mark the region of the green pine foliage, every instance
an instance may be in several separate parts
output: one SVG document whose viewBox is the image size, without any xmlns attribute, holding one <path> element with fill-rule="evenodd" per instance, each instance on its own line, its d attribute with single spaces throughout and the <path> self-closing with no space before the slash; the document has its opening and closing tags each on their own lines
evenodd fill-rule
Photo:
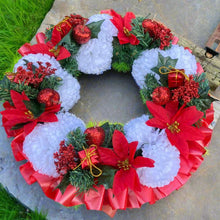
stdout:
<svg viewBox="0 0 220 220">
<path fill-rule="evenodd" d="M 72 131 L 67 135 L 68 141 L 67 143 L 68 145 L 71 144 L 73 145 L 75 150 L 78 151 L 84 150 L 83 149 L 83 145 L 86 148 L 88 148 L 88 145 L 86 143 L 86 134 L 83 134 L 80 128 L 78 128 L 74 131 Z"/>
<path fill-rule="evenodd" d="M 0 100 L 9 101 L 11 104 L 12 102 L 10 92 L 12 90 L 14 90 L 20 93 L 22 93 L 24 91 L 27 96 L 31 99 L 36 99 L 39 91 L 38 90 L 38 89 L 32 87 L 24 84 L 25 83 L 19 83 L 19 84 L 12 82 L 5 76 L 4 76 L 3 80 L 0 81 Z"/>
<path fill-rule="evenodd" d="M 205 118 L 205 113 L 207 109 L 209 109 L 213 101 L 215 101 L 215 99 L 214 99 L 208 95 L 210 89 L 208 79 L 206 79 L 206 74 L 204 73 L 200 74 L 199 76 L 199 74 L 195 75 L 194 80 L 194 81 L 199 83 L 199 93 L 200 97 L 198 98 L 193 98 L 188 104 L 188 106 L 193 106 L 194 104 L 198 110 L 203 112 Z"/>
<path fill-rule="evenodd" d="M 94 178 L 91 174 L 89 170 L 78 168 L 77 169 L 69 172 L 69 180 L 72 185 L 75 186 L 79 193 L 84 193 L 91 189 L 95 183 L 94 182 Z"/>
<path fill-rule="evenodd" d="M 142 51 L 142 47 L 140 45 L 122 44 L 119 43 L 118 38 L 114 38 L 113 43 L 113 51 L 112 68 L 116 70 L 116 71 L 123 72 L 127 72 L 131 70 L 134 60 L 139 56 Z M 115 68 L 120 67 L 120 69 L 117 69 Z M 128 65 L 123 65 L 125 63 Z M 122 68 L 125 67 L 125 69 Z"/>
<path fill-rule="evenodd" d="M 147 100 L 151 100 L 152 99 L 151 96 L 152 92 L 153 94 L 154 89 L 160 86 L 160 85 L 157 80 L 153 74 L 147 74 L 145 78 L 145 81 L 144 88 L 140 90 L 140 94 L 143 102 L 145 104 Z"/>
<path fill-rule="evenodd" d="M 41 83 L 39 87 L 39 90 L 42 90 L 48 88 L 55 90 L 56 89 L 62 84 L 62 79 L 59 77 L 53 76 L 49 76 L 51 77 L 45 77 L 43 81 Z"/>
<path fill-rule="evenodd" d="M 138 17 L 132 20 L 132 29 L 131 33 L 133 34 L 137 37 L 140 42 L 138 46 L 140 46 L 142 47 L 141 50 L 151 49 L 160 46 L 160 42 L 156 44 L 154 43 L 153 45 L 153 42 L 157 42 L 158 41 L 153 41 L 153 37 L 152 39 L 147 31 L 147 33 L 144 33 L 144 27 L 143 29 L 142 24 L 143 20 L 147 18 L 148 17 L 144 18 L 142 17 Z"/>
</svg>

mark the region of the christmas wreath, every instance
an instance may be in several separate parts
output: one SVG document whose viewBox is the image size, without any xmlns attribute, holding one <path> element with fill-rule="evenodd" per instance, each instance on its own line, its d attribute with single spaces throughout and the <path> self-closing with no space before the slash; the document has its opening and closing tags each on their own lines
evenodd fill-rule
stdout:
<svg viewBox="0 0 220 220">
<path fill-rule="evenodd" d="M 178 40 L 163 24 L 145 17 L 137 17 L 131 12 L 127 12 L 124 17 L 112 10 L 106 10 L 88 19 L 76 14 L 71 14 L 54 26 L 50 26 L 45 33 L 36 34 L 37 44 L 33 45 L 26 43 L 18 51 L 23 56 L 14 67 L 13 72 L 6 73 L 4 78 L 0 83 L 0 97 L 3 101 L 2 122 L 8 137 L 14 137 L 11 146 L 16 161 L 27 160 L 20 168 L 21 173 L 28 184 L 38 182 L 46 196 L 66 206 L 85 204 L 87 209 L 102 210 L 112 217 L 117 209 L 136 208 L 147 202 L 151 204 L 167 196 L 173 191 L 184 185 L 191 175 L 201 164 L 212 134 L 212 129 L 208 128 L 213 119 L 212 98 L 208 95 L 209 85 L 202 68 L 188 49 L 176 44 Z M 119 123 L 101 122 L 95 125 L 91 123 L 86 126 L 82 120 L 68 112 L 79 99 L 80 87 L 77 79 L 82 74 L 102 74 L 107 70 L 112 68 L 119 72 L 130 72 L 140 89 L 141 98 L 146 106 L 146 114 L 134 119 L 123 125 Z"/>
</svg>

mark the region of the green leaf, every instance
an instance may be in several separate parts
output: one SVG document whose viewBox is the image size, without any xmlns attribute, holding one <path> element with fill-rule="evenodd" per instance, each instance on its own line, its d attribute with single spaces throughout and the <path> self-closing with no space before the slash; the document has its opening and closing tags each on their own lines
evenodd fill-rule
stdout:
<svg viewBox="0 0 220 220">
<path fill-rule="evenodd" d="M 39 117 L 44 111 L 45 109 L 45 104 L 41 103 L 36 102 L 38 101 L 30 100 L 32 101 L 23 100 L 24 104 L 25 104 L 26 108 L 32 112 L 35 118 Z"/>
<path fill-rule="evenodd" d="M 65 191 L 67 187 L 70 183 L 69 177 L 70 177 L 69 173 L 65 174 L 61 182 L 60 183 L 56 188 L 60 189 L 61 193 L 63 194 Z"/>
<path fill-rule="evenodd" d="M 17 124 L 10 129 L 12 130 L 16 130 L 21 128 L 24 127 L 25 124 L 28 124 L 26 123 L 21 123 Z"/>
<path fill-rule="evenodd" d="M 91 40 L 93 38 L 97 38 L 100 31 L 101 26 L 104 21 L 104 20 L 104 19 L 97 22 L 93 22 L 87 25 L 87 26 L 91 31 Z"/>
<path fill-rule="evenodd" d="M 164 66 L 168 68 L 172 67 L 175 68 L 176 64 L 178 60 L 179 59 L 172 59 L 172 58 L 168 56 L 169 57 L 163 57 L 161 53 L 158 53 L 158 62 L 157 66 L 151 69 L 154 72 L 160 75 L 160 81 L 162 85 L 163 86 L 167 87 L 168 85 L 167 75 L 160 74 L 160 70 L 159 72 L 160 67 Z"/>
<path fill-rule="evenodd" d="M 103 166 L 99 168 L 102 170 L 102 174 L 98 179 L 98 185 L 102 185 L 107 189 L 112 188 L 113 186 L 113 182 L 115 174 L 117 170 L 118 169 L 115 169 L 109 166 Z"/>
</svg>

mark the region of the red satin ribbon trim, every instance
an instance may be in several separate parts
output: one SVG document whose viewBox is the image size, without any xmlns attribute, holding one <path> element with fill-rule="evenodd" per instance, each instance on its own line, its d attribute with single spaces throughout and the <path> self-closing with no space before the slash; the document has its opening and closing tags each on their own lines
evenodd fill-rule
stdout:
<svg viewBox="0 0 220 220">
<path fill-rule="evenodd" d="M 60 178 L 54 178 L 40 174 L 34 170 L 30 162 L 28 162 L 20 167 L 20 172 L 28 184 L 31 184 L 37 181 L 41 187 L 46 196 L 65 206 L 70 206 L 79 205 L 84 203 L 89 210 L 99 210 L 103 211 L 111 217 L 115 215 L 117 209 L 136 208 L 140 208 L 142 204 L 148 202 L 152 204 L 168 195 L 175 190 L 177 190 L 185 184 L 190 177 L 192 172 L 195 172 L 203 161 L 202 155 L 206 152 L 204 148 L 211 141 L 212 129 L 207 129 L 213 118 L 213 105 L 211 108 L 207 110 L 206 117 L 202 122 L 203 126 L 200 131 L 205 135 L 205 140 L 199 141 L 189 142 L 190 151 L 187 159 L 180 155 L 180 168 L 178 173 L 174 180 L 167 185 L 166 186 L 153 188 L 142 186 L 141 191 L 139 192 L 126 189 L 118 195 L 113 196 L 113 191 L 110 189 L 105 190 L 104 186 L 94 186 L 97 191 L 91 190 L 83 196 L 76 196 L 76 188 L 71 185 L 68 186 L 64 194 L 61 193 L 59 189 L 56 188 L 60 181 Z M 24 134 L 20 134 L 13 139 L 11 146 L 16 160 L 21 160 L 25 159 L 25 155 L 23 155 L 23 148 Z"/>
<path fill-rule="evenodd" d="M 49 51 L 56 45 L 53 45 L 49 42 L 45 43 L 45 41 L 46 37 L 44 33 L 38 33 L 36 36 L 37 44 L 33 45 L 26 43 L 18 49 L 18 52 L 23 56 L 30 54 L 35 54 L 39 53 L 46 54 L 50 56 L 55 57 L 57 61 L 64 59 L 65 59 L 71 56 L 70 52 L 65 48 L 63 46 L 59 46 L 60 48 L 58 56 L 57 56 L 52 52 Z"/>
</svg>

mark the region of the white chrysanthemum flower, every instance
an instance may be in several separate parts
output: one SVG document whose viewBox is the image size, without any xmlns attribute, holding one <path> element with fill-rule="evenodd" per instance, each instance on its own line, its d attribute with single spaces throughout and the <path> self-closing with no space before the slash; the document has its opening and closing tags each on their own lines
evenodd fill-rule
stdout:
<svg viewBox="0 0 220 220">
<path fill-rule="evenodd" d="M 20 66 L 21 66 L 25 69 L 27 68 L 25 60 L 26 60 L 33 63 L 34 66 L 39 67 L 38 61 L 42 62 L 43 66 L 46 66 L 45 63 L 48 62 L 52 65 L 51 68 L 54 68 L 58 70 L 61 67 L 58 61 L 53 57 L 50 56 L 46 54 L 37 53 L 39 54 L 29 54 L 24 56 L 15 64 L 14 68 L 14 72 L 16 72 L 17 68 Z"/>
<path fill-rule="evenodd" d="M 89 24 L 93 22 L 97 22 L 101 20 L 105 20 L 104 21 L 101 26 L 100 31 L 98 35 L 98 39 L 104 41 L 108 41 L 112 42 L 113 38 L 113 36 L 117 36 L 118 30 L 111 21 L 112 16 L 111 16 L 107 14 L 96 14 L 90 17 L 89 16 L 89 21 L 86 23 Z"/>
<path fill-rule="evenodd" d="M 74 130 L 79 127 L 84 133 L 85 125 L 83 121 L 72 114 L 68 113 L 59 113 L 57 116 L 59 121 L 55 122 L 42 124 L 38 124 L 34 129 L 25 139 L 23 146 L 23 153 L 27 156 L 28 160 L 32 163 L 34 170 L 39 172 L 39 173 L 54 177 L 58 177 L 60 175 L 56 171 L 56 167 L 54 161 L 53 154 L 59 151 L 60 146 L 59 145 L 62 140 L 66 140 L 66 137 L 69 132 Z"/>
<path fill-rule="evenodd" d="M 111 65 L 113 53 L 113 49 L 112 42 L 108 42 L 108 41 L 104 42 L 101 40 L 94 38 L 96 39 L 92 39 L 87 43 L 82 45 L 79 50 L 77 54 L 76 58 L 78 65 L 78 69 L 82 72 L 88 74 L 94 74 L 98 75 L 103 73 L 105 71 L 111 69 Z"/>
<path fill-rule="evenodd" d="M 186 75 L 195 74 L 197 69 L 197 63 L 194 55 L 192 55 L 189 51 L 178 45 L 172 45 L 171 49 L 165 50 L 161 50 L 157 48 L 155 49 L 147 50 L 143 51 L 139 57 L 134 62 L 132 68 L 132 75 L 135 80 L 137 84 L 140 88 L 143 88 L 145 79 L 145 76 L 150 73 L 154 73 L 151 69 L 157 66 L 158 62 L 158 52 L 159 52 L 165 57 L 169 56 L 173 59 L 178 59 L 177 63 L 175 67 L 177 69 L 184 69 L 186 74 Z M 155 74 L 155 76 L 159 81 L 159 75 Z"/>
<path fill-rule="evenodd" d="M 45 67 L 47 62 L 48 62 L 52 65 L 51 68 L 55 68 L 56 70 L 54 75 L 58 77 L 62 78 L 62 80 L 61 84 L 56 90 L 59 94 L 60 95 L 61 107 L 66 111 L 70 110 L 74 105 L 80 98 L 80 85 L 77 79 L 76 79 L 61 67 L 59 63 L 55 58 L 50 56 L 46 54 L 42 54 L 38 53 L 40 54 L 30 54 L 21 58 L 18 62 L 14 67 L 14 69 L 15 73 L 17 69 L 20 65 L 21 66 L 26 69 L 25 60 L 26 60 L 33 63 L 36 67 L 39 67 L 38 61 L 42 62 Z"/>
<path fill-rule="evenodd" d="M 61 107 L 66 111 L 70 110 L 77 102 L 80 98 L 80 85 L 77 79 L 75 78 L 66 71 L 65 71 L 62 69 L 61 69 L 54 74 L 62 79 L 61 84 L 56 90 L 59 94 L 60 95 Z"/>
<path fill-rule="evenodd" d="M 117 36 L 117 30 L 110 20 L 111 18 L 112 17 L 106 14 L 98 14 L 90 17 L 88 23 L 95 22 L 105 19 L 106 20 L 102 23 L 98 37 L 90 40 L 85 44 L 82 45 L 79 50 L 76 56 L 76 58 L 78 65 L 78 69 L 82 72 L 86 74 L 94 74 L 98 75 L 103 73 L 105 71 L 111 69 L 111 65 L 113 53 L 113 45 L 112 47 L 113 36 Z"/>
<path fill-rule="evenodd" d="M 137 149 L 141 148 L 141 146 L 145 143 L 151 142 L 152 136 L 155 135 L 155 130 L 153 127 L 147 126 L 145 122 L 149 120 L 149 116 L 145 115 L 142 115 L 141 117 L 130 120 L 127 124 L 124 125 L 124 129 L 125 135 L 128 141 L 128 142 L 137 141 L 138 141 L 138 144 Z M 148 135 L 145 134 L 147 133 Z"/>
<path fill-rule="evenodd" d="M 127 123 L 124 127 L 125 135 L 128 141 L 130 142 L 134 141 L 138 141 L 138 148 L 141 148 L 143 152 L 143 156 L 155 160 L 154 167 L 150 168 L 148 167 L 138 168 L 137 171 L 140 181 L 140 183 L 149 187 L 161 187 L 170 183 L 178 173 L 180 167 L 180 163 L 179 152 L 177 148 L 171 145 L 164 131 L 160 132 L 160 133 L 153 128 L 146 125 L 145 123 L 148 119 L 148 116 L 144 115 L 140 117 L 135 119 L 134 119 Z"/>
</svg>

